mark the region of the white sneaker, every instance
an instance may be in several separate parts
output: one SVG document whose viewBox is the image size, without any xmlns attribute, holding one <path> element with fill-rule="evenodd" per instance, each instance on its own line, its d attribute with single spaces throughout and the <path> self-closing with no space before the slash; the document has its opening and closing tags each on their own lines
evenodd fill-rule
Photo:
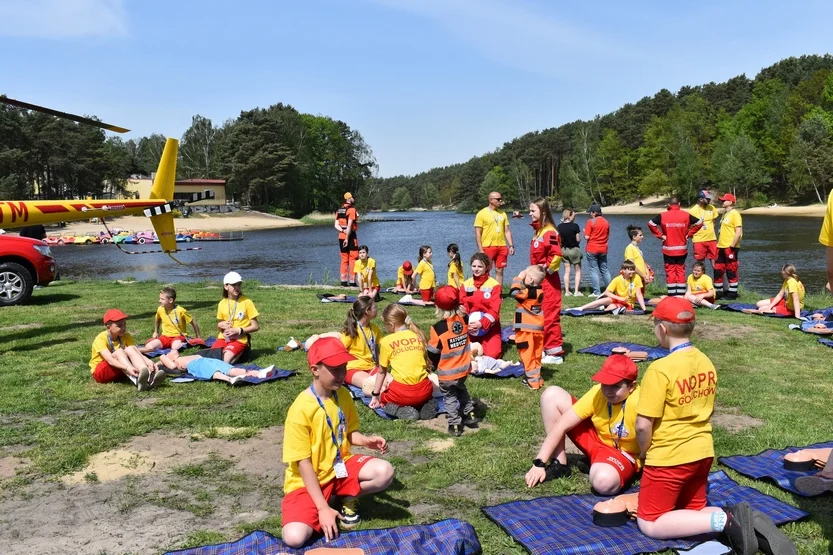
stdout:
<svg viewBox="0 0 833 555">
<path fill-rule="evenodd" d="M 626 310 L 626 308 L 624 307 L 616 307 L 612 312 L 612 314 L 617 315 L 624 313 Z"/>
<path fill-rule="evenodd" d="M 570 291 L 565 291 L 563 294 L 563 296 L 571 296 L 571 295 Z"/>
<path fill-rule="evenodd" d="M 549 355 L 543 355 L 541 362 L 543 364 L 555 365 L 559 365 L 563 363 L 563 357 L 559 356 Z"/>
<path fill-rule="evenodd" d="M 270 376 L 274 371 L 274 365 L 271 365 L 258 372 L 257 377 L 262 379 L 263 378 L 271 377 Z"/>
<path fill-rule="evenodd" d="M 582 292 L 580 291 L 575 291 L 577 292 L 573 293 L 573 296 L 579 297 L 583 297 L 584 296 Z"/>
</svg>

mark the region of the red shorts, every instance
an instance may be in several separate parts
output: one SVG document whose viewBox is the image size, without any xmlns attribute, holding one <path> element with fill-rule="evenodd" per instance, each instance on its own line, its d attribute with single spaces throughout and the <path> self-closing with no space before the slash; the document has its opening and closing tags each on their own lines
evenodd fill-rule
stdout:
<svg viewBox="0 0 833 555">
<path fill-rule="evenodd" d="M 378 366 L 371 369 L 357 369 L 359 368 L 348 369 L 346 375 L 346 382 L 352 385 L 354 376 L 358 372 L 365 372 L 371 376 L 375 376 L 379 370 Z"/>
<path fill-rule="evenodd" d="M 235 357 L 237 356 L 245 350 L 248 345 L 237 340 L 229 342 L 222 338 L 216 339 L 211 348 L 214 349 L 221 349 L 225 352 L 232 352 Z"/>
<path fill-rule="evenodd" d="M 384 405 L 388 403 L 393 403 L 400 406 L 409 406 L 419 408 L 432 398 L 433 392 L 433 383 L 427 378 L 417 384 L 413 385 L 408 385 L 394 380 L 390 384 L 387 390 L 383 391 L 380 397 L 380 402 Z"/>
<path fill-rule="evenodd" d="M 432 300 L 434 289 L 432 288 L 428 288 L 430 289 L 421 289 L 419 290 L 421 295 L 422 300 L 425 302 L 429 302 Z"/>
<path fill-rule="evenodd" d="M 694 242 L 693 245 L 694 259 L 700 261 L 708 259 L 713 261 L 717 259 L 717 240 L 712 241 Z"/>
<path fill-rule="evenodd" d="M 788 316 L 793 314 L 787 307 L 785 298 L 781 297 L 783 298 L 774 306 L 775 314 L 784 315 Z M 770 298 L 769 300 L 770 304 L 774 298 Z M 788 294 L 790 293 L 785 293 Z"/>
<path fill-rule="evenodd" d="M 109 383 L 122 380 L 127 376 L 120 370 L 112 368 L 107 361 L 102 360 L 93 371 L 92 376 L 95 381 L 99 383 Z"/>
<path fill-rule="evenodd" d="M 508 262 L 508 247 L 504 246 L 496 246 L 492 247 L 483 247 L 483 251 L 492 261 L 495 268 L 501 269 L 506 267 Z"/>
<path fill-rule="evenodd" d="M 627 310 L 632 310 L 634 309 L 634 305 L 628 302 L 625 302 L 614 299 L 611 299 L 611 305 L 618 308 L 624 307 Z"/>
<path fill-rule="evenodd" d="M 318 516 L 318 511 L 307 490 L 301 487 L 285 495 L 282 501 L 282 521 L 284 526 L 290 523 L 298 522 L 308 525 L 317 532 L 322 532 Z M 354 455 L 345 461 L 348 476 L 342 479 L 336 478 L 321 486 L 322 492 L 328 503 L 333 496 L 346 497 L 357 497 L 361 492 L 359 477 L 360 470 L 363 466 L 374 459 L 374 457 L 365 455 Z"/>
<path fill-rule="evenodd" d="M 676 466 L 666 467 L 644 466 L 640 484 L 637 517 L 652 522 L 657 520 L 662 515 L 671 511 L 684 509 L 699 511 L 707 506 L 707 481 L 713 458 L 708 458 Z"/>
<path fill-rule="evenodd" d="M 630 455 L 606 444 L 601 440 L 589 418 L 582 421 L 578 426 L 567 432 L 569 438 L 590 460 L 591 464 L 603 463 L 612 466 L 620 476 L 620 488 L 632 479 L 638 471 L 636 460 Z M 573 397 L 573 405 L 578 401 Z"/>
<path fill-rule="evenodd" d="M 187 340 L 185 336 L 164 336 L 162 335 L 157 338 L 161 343 L 163 349 L 170 349 L 174 341 L 178 340 L 182 342 L 187 345 Z"/>
</svg>

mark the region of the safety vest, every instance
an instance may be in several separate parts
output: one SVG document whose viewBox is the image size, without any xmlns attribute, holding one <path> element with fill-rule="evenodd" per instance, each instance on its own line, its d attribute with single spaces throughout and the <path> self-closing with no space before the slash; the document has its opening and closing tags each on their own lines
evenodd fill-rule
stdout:
<svg viewBox="0 0 833 555">
<path fill-rule="evenodd" d="M 336 218 L 338 225 L 343 229 L 339 234 L 339 238 L 343 240 L 347 237 L 347 235 L 344 230 L 346 229 L 350 218 L 349 210 L 354 207 L 349 203 L 345 203 L 336 211 Z M 350 230 L 351 234 L 357 232 L 357 215 L 354 208 L 353 213 L 354 221 Z"/>
<path fill-rule="evenodd" d="M 702 222 L 676 205 L 671 205 L 669 209 L 648 222 L 649 228 L 654 235 L 660 239 L 664 234 L 666 238 L 662 246 L 663 255 L 672 257 L 687 256 L 687 239 L 693 236 L 702 226 Z"/>
<path fill-rule="evenodd" d="M 510 291 L 510 295 L 517 301 L 518 305 L 515 311 L 514 322 L 513 328 L 518 332 L 543 332 L 543 315 L 542 311 L 543 291 L 540 287 L 523 286 L 521 280 L 516 277 L 513 281 Z"/>
<path fill-rule="evenodd" d="M 447 381 L 461 379 L 467 376 L 471 369 L 471 359 L 470 344 L 468 336 L 468 327 L 465 320 L 457 314 L 433 325 L 431 329 L 429 343 L 429 351 L 439 352 L 439 359 L 436 370 L 440 381 Z"/>
</svg>

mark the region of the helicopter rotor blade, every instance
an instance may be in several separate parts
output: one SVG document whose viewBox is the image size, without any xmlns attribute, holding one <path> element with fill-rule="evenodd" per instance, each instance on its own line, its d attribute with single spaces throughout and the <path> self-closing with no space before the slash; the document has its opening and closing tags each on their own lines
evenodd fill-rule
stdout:
<svg viewBox="0 0 833 555">
<path fill-rule="evenodd" d="M 94 126 L 118 133 L 124 133 L 130 131 L 128 129 L 103 122 L 88 118 L 32 104 L 9 98 L 4 96 L 0 96 L 0 102 L 21 108 L 40 112 L 62 118 L 71 120 L 80 123 Z"/>
</svg>

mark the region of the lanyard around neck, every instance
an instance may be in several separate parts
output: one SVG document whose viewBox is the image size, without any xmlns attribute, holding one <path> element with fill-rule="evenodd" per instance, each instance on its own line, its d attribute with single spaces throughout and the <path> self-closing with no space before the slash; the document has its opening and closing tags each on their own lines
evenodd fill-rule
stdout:
<svg viewBox="0 0 833 555">
<path fill-rule="evenodd" d="M 674 347 L 670 349 L 670 353 L 673 353 L 679 350 L 687 348 L 692 346 L 692 344 L 690 341 L 683 343 Z"/>
<path fill-rule="evenodd" d="M 239 300 L 239 296 L 238 298 L 234 303 L 234 307 L 232 310 L 231 307 L 230 301 L 227 297 L 227 308 L 229 311 L 229 317 L 228 321 L 230 324 L 233 323 L 235 313 L 236 313 L 238 305 Z"/>
<path fill-rule="evenodd" d="M 616 437 L 614 440 L 614 445 L 617 450 L 621 449 L 620 448 L 620 444 L 624 428 L 625 417 L 625 413 L 626 401 L 624 401 L 621 406 L 621 410 L 622 418 L 617 428 L 617 432 Z M 613 432 L 610 427 L 610 425 L 612 418 L 612 405 L 608 401 L 607 406 L 609 419 L 608 421 L 608 425 L 610 436 L 612 437 L 614 436 Z"/>
<path fill-rule="evenodd" d="M 378 367 L 378 362 L 376 352 L 376 344 L 375 337 L 371 327 L 370 331 L 370 335 L 369 339 L 365 332 L 364 328 L 361 324 L 357 322 L 358 327 L 361 332 L 365 342 L 367 346 L 371 353 L 374 362 Z"/>
<path fill-rule="evenodd" d="M 337 399 L 337 392 L 333 399 L 338 409 L 338 439 L 336 436 L 335 429 L 322 401 L 316 392 L 313 385 L 311 385 L 310 390 L 317 401 L 325 416 L 327 424 L 331 432 L 332 441 L 336 447 L 335 463 L 338 464 L 342 462 L 340 453 L 343 442 L 343 436 L 346 428 L 345 421 L 346 419 Z"/>
<path fill-rule="evenodd" d="M 108 332 L 107 337 L 108 341 L 110 350 L 110 352 L 114 352 L 115 350 L 114 342 L 113 341 Z M 119 348 L 123 349 L 123 344 L 121 336 L 120 338 L 119 336 L 118 341 Z"/>
</svg>

